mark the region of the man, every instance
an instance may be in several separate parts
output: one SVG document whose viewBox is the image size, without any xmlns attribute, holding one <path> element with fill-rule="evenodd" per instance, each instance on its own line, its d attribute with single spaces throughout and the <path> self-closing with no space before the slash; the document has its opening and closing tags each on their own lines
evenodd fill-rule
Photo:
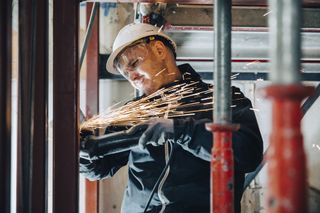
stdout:
<svg viewBox="0 0 320 213">
<path fill-rule="evenodd" d="M 212 133 L 205 129 L 205 124 L 212 122 L 212 111 L 199 111 L 192 115 L 185 117 L 170 119 L 161 118 L 150 120 L 148 128 L 141 136 L 139 142 L 140 148 L 133 148 L 128 151 L 91 161 L 80 158 L 80 173 L 92 180 L 98 180 L 113 176 L 119 168 L 128 164 L 128 182 L 122 205 L 122 212 L 134 213 L 143 212 L 167 212 L 178 213 L 195 212 L 193 213 L 210 212 L 210 165 L 212 141 Z M 146 24 L 131 24 L 124 27 L 117 36 L 113 46 L 113 51 L 108 60 L 107 65 L 108 72 L 116 73 L 120 72 L 134 87 L 143 92 L 144 96 L 152 94 L 161 88 L 183 83 L 194 85 L 195 89 L 200 94 L 189 98 L 185 98 L 181 101 L 187 102 L 201 101 L 207 98 L 212 98 L 212 94 L 200 91 L 206 91 L 212 87 L 201 80 L 199 75 L 187 64 L 177 66 L 175 60 L 176 46 L 173 40 L 156 27 Z M 232 114 L 233 122 L 241 125 L 240 129 L 233 133 L 233 143 L 235 166 L 235 211 L 240 213 L 240 203 L 245 173 L 253 171 L 262 159 L 262 140 L 254 113 L 250 110 L 252 106 L 250 100 L 244 97 L 238 88 L 233 87 L 233 103 Z"/>
</svg>

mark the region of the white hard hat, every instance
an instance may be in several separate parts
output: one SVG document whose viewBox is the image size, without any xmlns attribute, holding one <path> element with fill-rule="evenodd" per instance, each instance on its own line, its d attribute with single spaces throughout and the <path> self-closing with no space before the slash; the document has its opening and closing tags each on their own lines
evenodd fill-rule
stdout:
<svg viewBox="0 0 320 213">
<path fill-rule="evenodd" d="M 114 42 L 112 52 L 109 57 L 106 66 L 108 71 L 114 74 L 119 74 L 114 65 L 114 61 L 118 54 L 128 46 L 134 42 L 140 39 L 150 36 L 159 36 L 164 38 L 168 40 L 172 45 L 175 51 L 176 51 L 176 45 L 174 41 L 159 28 L 149 24 L 141 23 L 133 23 L 126 26 L 120 30 Z"/>
</svg>

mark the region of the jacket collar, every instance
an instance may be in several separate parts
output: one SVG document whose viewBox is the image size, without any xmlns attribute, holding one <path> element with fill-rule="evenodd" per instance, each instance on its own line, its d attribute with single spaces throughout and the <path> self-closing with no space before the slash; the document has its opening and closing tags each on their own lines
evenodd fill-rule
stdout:
<svg viewBox="0 0 320 213">
<path fill-rule="evenodd" d="M 169 83 L 166 85 L 162 87 L 167 88 L 169 88 L 168 87 L 183 83 L 188 82 L 193 82 L 197 81 L 202 82 L 200 75 L 188 64 L 181 64 L 183 65 L 179 65 L 178 68 L 182 75 L 182 78 L 180 80 Z"/>
<path fill-rule="evenodd" d="M 191 79 L 195 81 L 200 81 L 201 79 L 200 75 L 189 65 L 191 64 L 182 64 L 178 66 L 179 69 L 182 75 L 182 79 L 185 80 L 191 80 Z"/>
</svg>

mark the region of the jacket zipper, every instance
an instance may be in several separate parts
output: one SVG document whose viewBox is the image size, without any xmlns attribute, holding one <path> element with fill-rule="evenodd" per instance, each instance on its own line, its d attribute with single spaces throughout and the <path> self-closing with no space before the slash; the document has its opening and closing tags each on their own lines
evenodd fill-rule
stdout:
<svg viewBox="0 0 320 213">
<path fill-rule="evenodd" d="M 162 188 L 169 174 L 170 170 L 170 165 L 169 165 L 159 185 L 157 194 L 162 204 L 162 207 L 159 213 L 165 212 L 163 211 L 165 210 L 167 203 L 168 205 L 169 201 L 165 196 L 162 190 Z M 165 163 L 167 164 L 169 160 L 169 142 L 167 141 L 164 146 L 165 152 Z"/>
<path fill-rule="evenodd" d="M 162 204 L 162 207 L 159 213 L 163 213 L 166 207 L 166 206 L 169 202 L 169 201 L 165 196 L 162 190 L 162 188 L 169 174 L 170 170 L 170 166 L 169 164 L 164 175 L 158 187 L 158 191 L 157 193 L 160 200 Z M 170 149 L 169 145 L 170 145 L 169 141 L 167 140 L 164 146 L 165 156 L 165 165 L 168 164 L 169 158 L 169 153 Z M 171 105 L 169 103 L 168 108 L 164 116 L 164 118 L 168 119 L 168 117 Z"/>
</svg>

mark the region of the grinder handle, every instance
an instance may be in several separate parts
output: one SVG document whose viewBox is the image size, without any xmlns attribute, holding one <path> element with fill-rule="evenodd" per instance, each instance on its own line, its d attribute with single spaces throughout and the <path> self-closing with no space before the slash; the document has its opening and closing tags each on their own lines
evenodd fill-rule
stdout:
<svg viewBox="0 0 320 213">
<path fill-rule="evenodd" d="M 139 139 L 148 126 L 148 124 L 142 124 L 130 128 L 130 129 L 118 132 L 108 134 L 100 136 L 96 136 L 90 135 L 81 140 L 80 157 L 91 160 L 99 159 L 105 156 L 114 154 L 127 151 L 138 145 Z"/>
</svg>

